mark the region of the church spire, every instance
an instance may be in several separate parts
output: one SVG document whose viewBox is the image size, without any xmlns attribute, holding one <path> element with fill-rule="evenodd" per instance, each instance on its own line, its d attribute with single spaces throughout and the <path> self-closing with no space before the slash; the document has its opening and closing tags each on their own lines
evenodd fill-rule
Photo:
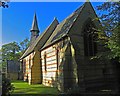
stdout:
<svg viewBox="0 0 120 96">
<path fill-rule="evenodd" d="M 39 35 L 39 30 L 37 20 L 36 14 L 35 12 L 33 20 L 32 27 L 30 31 L 31 31 L 31 38 L 30 42 L 32 43 Z"/>
<path fill-rule="evenodd" d="M 37 20 L 36 14 L 35 12 L 33 20 L 32 27 L 30 31 L 33 32 L 31 31 L 35 31 L 39 32 L 39 30 Z"/>
</svg>

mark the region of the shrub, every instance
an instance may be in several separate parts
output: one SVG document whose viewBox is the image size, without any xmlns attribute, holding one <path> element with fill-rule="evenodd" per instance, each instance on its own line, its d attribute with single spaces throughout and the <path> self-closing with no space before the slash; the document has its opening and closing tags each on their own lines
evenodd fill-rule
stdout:
<svg viewBox="0 0 120 96">
<path fill-rule="evenodd" d="M 8 96 L 13 92 L 14 88 L 10 81 L 10 80 L 5 77 L 3 77 L 2 80 L 2 96 Z"/>
</svg>

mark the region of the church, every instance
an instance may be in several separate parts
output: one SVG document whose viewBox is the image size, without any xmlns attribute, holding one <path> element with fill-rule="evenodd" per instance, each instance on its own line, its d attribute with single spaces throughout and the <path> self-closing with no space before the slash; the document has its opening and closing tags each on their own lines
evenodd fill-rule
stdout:
<svg viewBox="0 0 120 96">
<path fill-rule="evenodd" d="M 116 83 L 113 75 L 114 71 L 113 69 L 112 71 L 112 65 L 107 62 L 103 63 L 99 60 L 90 59 L 94 56 L 99 52 L 103 52 L 103 45 L 98 42 L 97 43 L 98 37 L 98 29 L 102 27 L 99 20 L 96 20 L 97 16 L 94 9 L 91 4 L 90 2 L 86 2 L 69 16 L 61 22 L 59 22 L 55 17 L 54 19 L 51 23 L 41 35 L 39 35 L 39 31 L 36 13 L 34 16 L 31 30 L 31 36 L 30 45 L 23 54 L 20 59 L 21 63 L 21 65 L 22 79 L 30 84 L 44 84 L 44 85 L 58 88 L 60 91 L 64 91 L 70 88 L 75 88 L 73 87 L 79 86 L 81 91 L 88 92 L 100 91 L 105 90 L 116 90 L 115 85 L 116 87 Z"/>
</svg>

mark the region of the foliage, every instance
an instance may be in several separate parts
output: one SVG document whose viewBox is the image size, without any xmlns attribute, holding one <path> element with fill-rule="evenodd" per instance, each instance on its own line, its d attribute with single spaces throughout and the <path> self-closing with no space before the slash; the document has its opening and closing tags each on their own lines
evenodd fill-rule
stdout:
<svg viewBox="0 0 120 96">
<path fill-rule="evenodd" d="M 5 60 L 18 60 L 19 56 L 20 48 L 18 44 L 19 43 L 13 42 L 11 43 L 9 43 L 2 46 L 2 51 L 1 49 L 2 53 L 2 59 Z"/>
<path fill-rule="evenodd" d="M 118 59 L 120 63 L 120 25 L 118 25 L 113 31 L 113 33 L 111 37 L 109 39 L 108 44 L 107 42 L 108 46 L 108 47 L 111 51 L 110 59 L 111 58 L 118 58 Z"/>
<path fill-rule="evenodd" d="M 0 7 L 7 8 L 8 8 L 8 4 L 9 0 L 0 0 Z"/>
<path fill-rule="evenodd" d="M 23 53 L 29 45 L 29 41 L 26 37 L 26 39 L 19 43 L 15 42 L 13 42 L 6 44 L 2 45 L 2 49 L 0 51 L 0 55 L 2 55 L 2 59 L 3 61 L 2 62 L 3 68 L 6 64 L 7 60 L 18 60 Z"/>
<path fill-rule="evenodd" d="M 3 76 L 2 81 L 2 96 L 8 96 L 13 92 L 14 88 L 9 79 L 8 79 Z"/>
<path fill-rule="evenodd" d="M 102 19 L 102 24 L 105 28 L 105 32 L 106 31 L 110 32 L 111 31 L 118 25 L 120 19 L 119 15 L 120 13 L 119 9 L 120 11 L 120 2 L 106 2 L 102 4 L 103 5 L 97 6 L 98 11 L 99 10 L 103 12 L 100 13 L 102 13 L 100 17 L 101 21 Z"/>
<path fill-rule="evenodd" d="M 19 51 L 20 53 L 19 49 L 20 51 L 20 48 L 18 44 L 19 43 L 13 42 L 10 43 L 2 45 L 2 47 L 0 51 L 2 53 L 0 55 L 2 55 L 2 68 L 5 68 L 7 63 L 7 60 L 18 60 L 20 56 Z"/>
<path fill-rule="evenodd" d="M 21 41 L 19 45 L 17 42 L 13 42 L 6 44 L 3 45 L 0 51 L 0 55 L 2 56 L 2 62 L 0 62 L 0 64 L 3 66 L 0 66 L 1 67 L 3 68 L 1 69 L 6 69 L 7 60 L 18 60 L 20 57 L 22 53 L 28 46 L 29 41 L 30 40 L 26 39 L 22 41 L 22 43 Z M 14 88 L 12 84 L 11 86 L 11 83 L 9 79 L 5 78 L 5 76 L 3 76 L 2 82 L 2 86 L 3 96 L 7 96 L 5 95 L 9 96 L 7 95 L 10 94 L 13 90 Z M 3 70 L 4 72 L 6 71 L 4 70 Z"/>
<path fill-rule="evenodd" d="M 114 58 L 118 58 L 120 62 L 120 31 L 119 33 L 120 27 L 120 22 L 119 24 L 120 20 L 120 15 L 119 17 L 120 11 L 119 11 L 120 9 L 120 2 L 106 2 L 96 8 L 102 13 L 100 17 L 101 21 L 103 26 L 104 32 L 100 32 L 103 33 L 105 32 L 106 33 L 106 37 L 104 34 L 104 37 L 107 38 L 103 40 L 104 43 L 106 48 L 108 48 L 107 53 L 109 53 L 108 56 L 110 59 Z"/>
<path fill-rule="evenodd" d="M 21 52 L 23 53 L 28 47 L 30 43 L 29 39 L 27 38 L 25 39 L 21 42 L 20 43 Z"/>
</svg>

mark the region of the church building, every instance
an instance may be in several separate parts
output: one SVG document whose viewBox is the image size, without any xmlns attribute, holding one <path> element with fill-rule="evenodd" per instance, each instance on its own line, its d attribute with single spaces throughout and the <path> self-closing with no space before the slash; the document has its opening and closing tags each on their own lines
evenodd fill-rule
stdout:
<svg viewBox="0 0 120 96">
<path fill-rule="evenodd" d="M 92 92 L 93 91 L 110 90 L 115 89 L 115 80 L 113 74 L 112 65 L 110 64 L 106 61 L 106 63 L 102 63 L 102 62 L 97 60 L 91 59 L 94 56 L 98 53 L 103 51 L 103 45 L 101 45 L 98 41 L 97 43 L 98 37 L 98 29 L 102 27 L 101 26 L 100 22 L 95 18 L 98 18 L 93 7 L 92 6 L 90 2 L 86 2 L 69 16 L 61 22 L 59 22 L 55 17 L 52 22 L 41 35 L 39 35 L 39 31 L 37 19 L 36 14 L 34 16 L 32 27 L 30 31 L 31 31 L 31 38 L 30 45 L 21 57 L 20 59 L 21 63 L 21 67 L 22 75 L 24 81 L 28 81 L 29 84 L 38 84 L 36 83 L 47 85 L 45 86 L 57 87 L 60 91 L 64 91 L 70 88 L 72 88 L 78 86 L 80 87 L 81 91 L 88 91 Z"/>
</svg>

